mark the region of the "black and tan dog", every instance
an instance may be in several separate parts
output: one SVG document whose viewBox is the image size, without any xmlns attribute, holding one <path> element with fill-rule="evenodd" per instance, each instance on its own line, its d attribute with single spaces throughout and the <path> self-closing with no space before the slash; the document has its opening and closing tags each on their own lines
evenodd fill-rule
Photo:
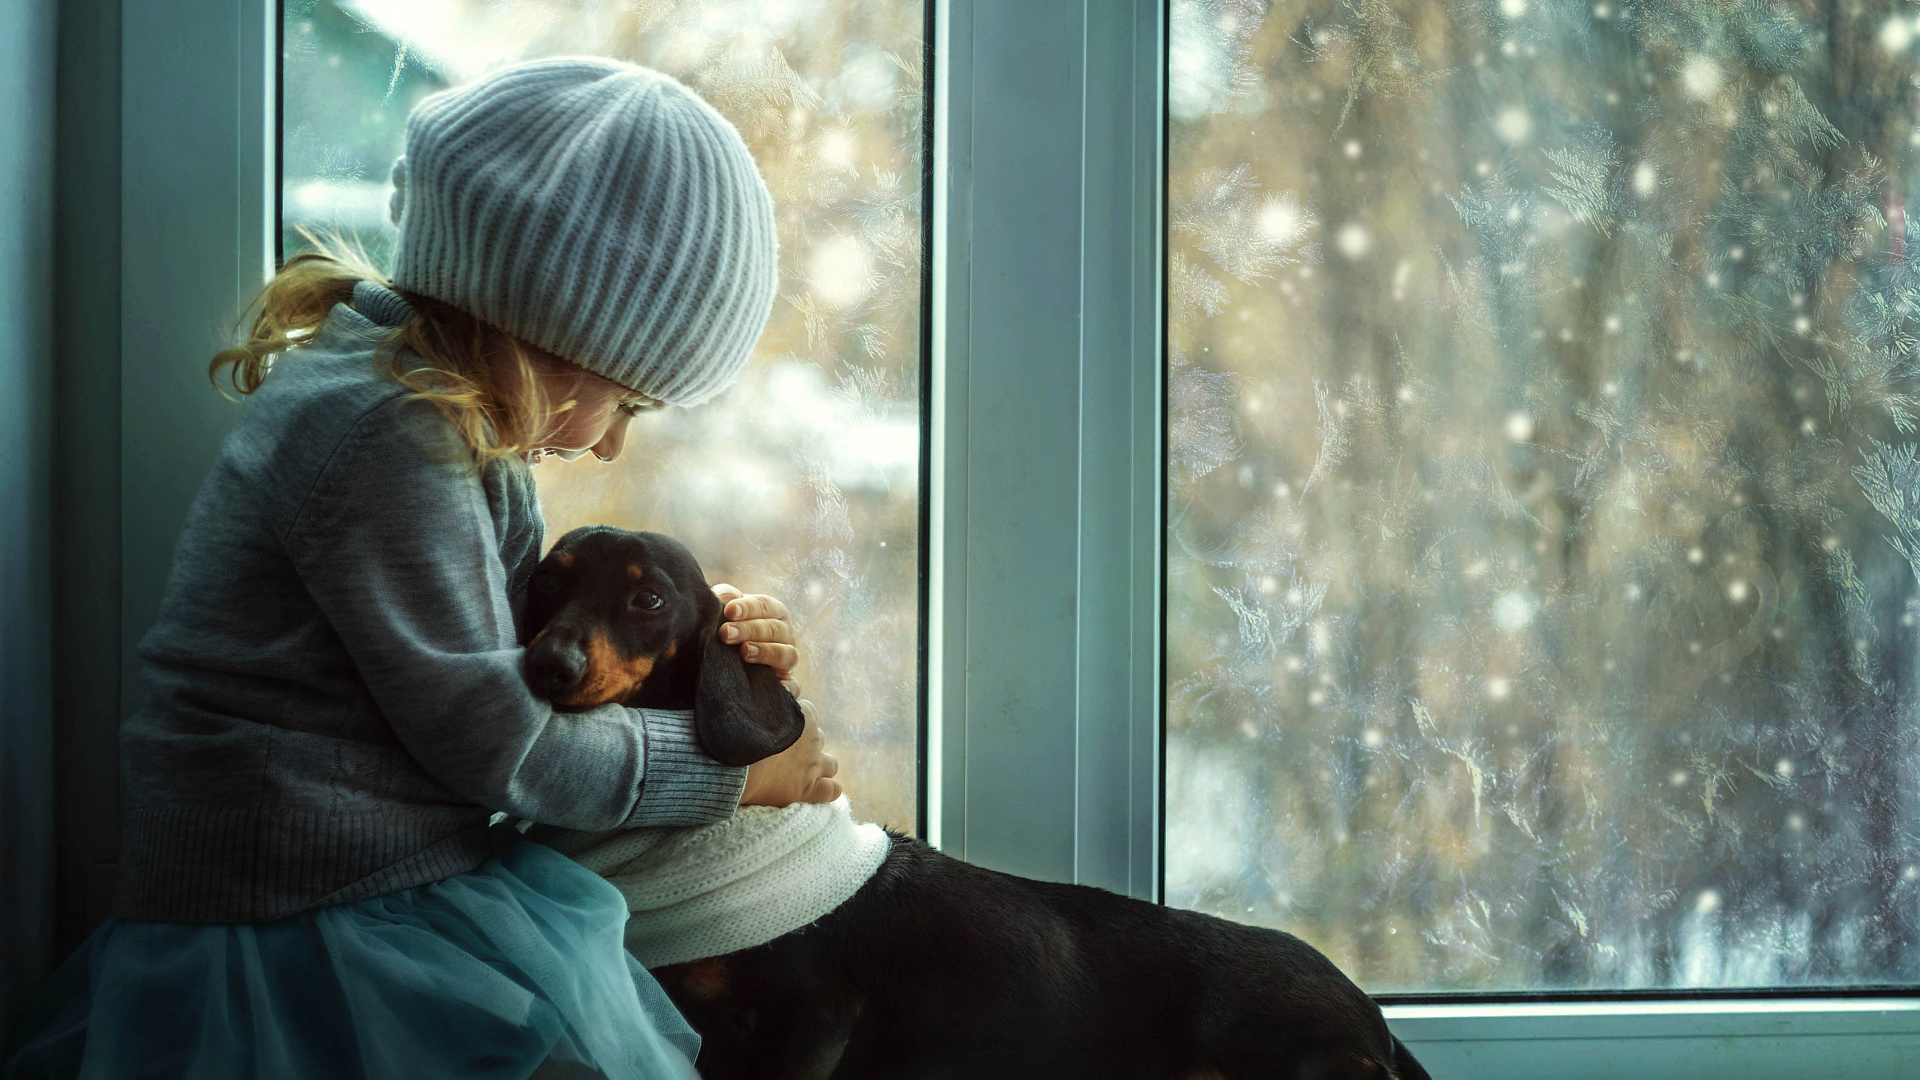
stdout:
<svg viewBox="0 0 1920 1080">
<path fill-rule="evenodd" d="M 1315 949 L 1291 935 L 1146 903 L 1088 887 L 1044 883 L 977 868 L 897 834 L 884 863 L 856 895 L 813 925 L 752 949 L 657 970 L 654 974 L 704 1040 L 697 1065 L 706 1080 L 977 1078 L 981 1080 L 1426 1080 L 1428 1074 L 1388 1031 L 1378 1006 Z M 771 672 L 717 642 L 720 608 L 690 552 L 665 536 L 592 527 L 563 536 L 544 560 L 530 586 L 528 676 L 534 687 L 565 708 L 610 701 L 696 709 L 696 730 L 709 754 L 724 762 L 746 762 L 790 745 L 802 729 L 800 713 Z"/>
<path fill-rule="evenodd" d="M 525 676 L 532 689 L 561 709 L 583 709 L 614 701 L 638 708 L 694 708 L 696 733 L 707 755 L 726 765 L 747 765 L 787 748 L 800 737 L 805 722 L 800 708 L 769 667 L 744 664 L 737 650 L 717 638 L 724 610 L 686 546 L 664 535 L 588 526 L 568 533 L 553 545 L 529 581 L 522 635 L 526 642 Z"/>
</svg>

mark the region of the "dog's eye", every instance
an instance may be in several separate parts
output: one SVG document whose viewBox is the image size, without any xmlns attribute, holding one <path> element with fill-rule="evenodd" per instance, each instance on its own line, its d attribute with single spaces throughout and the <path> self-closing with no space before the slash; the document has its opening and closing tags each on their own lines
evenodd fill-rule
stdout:
<svg viewBox="0 0 1920 1080">
<path fill-rule="evenodd" d="M 641 592 L 634 595 L 631 601 L 632 606 L 647 611 L 655 611 L 664 606 L 664 601 L 658 595 L 648 592 Z"/>
<path fill-rule="evenodd" d="M 533 578 L 529 584 L 529 589 L 532 594 L 543 598 L 551 596 L 559 587 L 559 581 L 552 575 L 538 575 Z"/>
</svg>

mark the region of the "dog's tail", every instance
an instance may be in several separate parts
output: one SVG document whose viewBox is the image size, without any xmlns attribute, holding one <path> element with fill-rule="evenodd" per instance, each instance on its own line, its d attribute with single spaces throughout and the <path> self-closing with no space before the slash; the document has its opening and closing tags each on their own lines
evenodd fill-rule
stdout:
<svg viewBox="0 0 1920 1080">
<path fill-rule="evenodd" d="M 1413 1058 L 1408 1048 L 1395 1036 L 1392 1040 L 1393 1048 L 1393 1073 L 1397 1080 L 1432 1080 L 1428 1072 Z"/>
</svg>

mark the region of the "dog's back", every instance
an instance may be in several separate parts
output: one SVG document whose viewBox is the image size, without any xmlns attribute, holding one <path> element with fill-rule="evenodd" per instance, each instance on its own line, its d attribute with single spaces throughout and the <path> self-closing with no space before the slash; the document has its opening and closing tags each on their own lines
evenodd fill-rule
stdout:
<svg viewBox="0 0 1920 1080">
<path fill-rule="evenodd" d="M 698 1065 L 708 1080 L 947 1077 L 1050 1080 L 1385 1080 L 1425 1080 L 1425 1075 L 1391 1038 L 1376 1006 L 1326 959 L 1296 938 L 1081 887 L 1035 882 L 966 865 L 913 840 L 895 837 L 878 870 L 852 896 L 813 925 L 727 956 L 658 968 L 657 976 L 705 1041 Z M 700 745 L 712 757 L 735 765 L 760 760 L 798 738 L 804 717 L 773 674 L 717 640 L 721 608 L 685 545 L 661 535 L 590 526 L 560 538 L 529 583 L 527 676 L 535 689 L 565 708 L 587 708 L 615 699 L 635 706 L 694 707 Z M 533 833 L 579 858 L 612 860 L 596 869 L 629 875 L 633 844 L 549 829 Z M 700 952 L 654 941 L 675 925 L 658 907 L 635 907 L 657 964 Z M 845 846 L 839 868 L 866 874 L 880 847 Z M 766 917 L 777 901 L 729 899 Z M 814 915 L 814 896 L 788 927 Z M 701 936 L 698 948 L 730 947 Z"/>
<path fill-rule="evenodd" d="M 1425 1074 L 1389 1035 L 1377 1006 L 1317 951 L 1292 936 L 1136 901 L 1093 888 L 1038 882 L 977 868 L 942 855 L 918 841 L 898 838 L 880 870 L 853 898 L 814 925 L 753 949 L 657 971 L 661 982 L 705 1040 L 698 1067 L 707 1079 L 958 1077 L 1035 1078 L 1297 1080 L 1425 1080 Z"/>
</svg>

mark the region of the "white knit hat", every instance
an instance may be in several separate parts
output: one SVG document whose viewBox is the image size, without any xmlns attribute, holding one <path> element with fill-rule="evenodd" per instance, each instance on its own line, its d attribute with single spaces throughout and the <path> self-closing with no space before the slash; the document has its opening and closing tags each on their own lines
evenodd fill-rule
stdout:
<svg viewBox="0 0 1920 1080">
<path fill-rule="evenodd" d="M 394 285 L 447 303 L 625 387 L 671 404 L 696 405 L 723 390 L 742 369 L 766 323 L 777 283 L 777 246 L 771 197 L 742 138 L 728 121 L 684 85 L 659 72 L 608 59 L 573 57 L 519 63 L 421 101 L 408 120 L 404 155 L 394 167 L 391 215 L 400 232 L 392 273 Z"/>
<path fill-rule="evenodd" d="M 533 835 L 616 885 L 631 911 L 625 938 L 629 951 L 647 968 L 717 956 L 760 945 L 817 921 L 853 896 L 883 863 L 892 841 L 878 825 L 853 822 L 845 796 L 829 804 L 796 804 L 783 808 L 742 806 L 731 819 L 710 825 L 684 828 L 645 828 L 596 833 L 540 828 Z"/>
</svg>

